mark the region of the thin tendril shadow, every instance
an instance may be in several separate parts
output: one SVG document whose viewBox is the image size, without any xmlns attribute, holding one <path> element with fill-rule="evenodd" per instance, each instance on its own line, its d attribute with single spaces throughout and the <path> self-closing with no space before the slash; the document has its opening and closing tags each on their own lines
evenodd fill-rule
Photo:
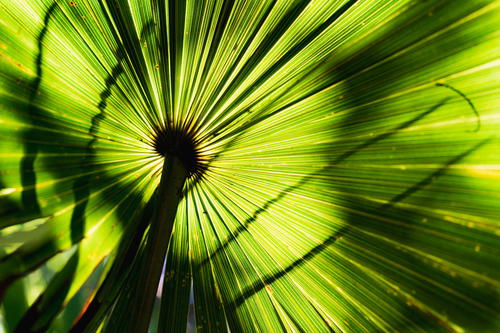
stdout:
<svg viewBox="0 0 500 333">
<path fill-rule="evenodd" d="M 344 226 L 323 242 L 315 247 L 303 256 L 292 263 L 284 269 L 278 272 L 263 278 L 250 287 L 246 288 L 238 298 L 233 301 L 232 306 L 237 307 L 244 303 L 246 299 L 250 297 L 277 280 L 315 257 L 348 233 L 355 227 L 359 227 L 353 219 L 348 226 Z M 433 182 L 437 178 L 441 176 L 453 165 L 459 162 L 471 154 L 490 141 L 490 139 L 485 139 L 462 153 L 454 157 L 441 166 L 440 168 L 422 180 L 396 196 L 387 203 L 379 207 L 380 210 L 385 210 L 392 207 L 406 198 L 422 189 Z"/>
<path fill-rule="evenodd" d="M 436 83 L 436 86 L 440 87 L 444 87 L 449 89 L 461 96 L 468 104 L 472 110 L 477 119 L 476 128 L 472 131 L 474 132 L 478 132 L 480 128 L 481 124 L 480 116 L 478 112 L 470 98 L 467 97 L 464 93 L 450 85 L 443 83 Z"/>
<path fill-rule="evenodd" d="M 222 251 L 223 251 L 244 232 L 248 232 L 248 226 L 257 220 L 258 216 L 267 210 L 282 199 L 288 194 L 301 187 L 308 182 L 315 176 L 320 175 L 334 166 L 342 162 L 354 154 L 378 142 L 387 138 L 412 125 L 435 111 L 445 104 L 450 99 L 446 98 L 441 101 L 434 106 L 418 115 L 412 119 L 390 130 L 372 138 L 352 149 L 347 151 L 338 157 L 328 165 L 304 177 L 294 185 L 283 190 L 275 197 L 265 202 L 263 206 L 259 208 L 241 225 L 231 234 L 225 242 L 210 255 L 210 257 L 201 262 L 202 266 L 212 259 Z"/>
</svg>

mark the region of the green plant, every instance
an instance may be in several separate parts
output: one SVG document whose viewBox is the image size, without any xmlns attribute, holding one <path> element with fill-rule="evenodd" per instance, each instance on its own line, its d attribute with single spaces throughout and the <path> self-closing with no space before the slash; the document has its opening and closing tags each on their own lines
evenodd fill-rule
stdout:
<svg viewBox="0 0 500 333">
<path fill-rule="evenodd" d="M 498 70 L 500 1 L 416 1 L 154 1 L 14 1 L 2 0 L 0 26 L 0 155 L 0 294 L 3 298 L 3 324 L 7 331 L 137 331 L 147 331 L 166 250 L 165 270 L 156 332 L 185 331 L 191 283 L 193 288 L 197 328 L 202 331 L 349 331 L 495 331 L 499 329 L 500 221 L 499 92 Z"/>
</svg>

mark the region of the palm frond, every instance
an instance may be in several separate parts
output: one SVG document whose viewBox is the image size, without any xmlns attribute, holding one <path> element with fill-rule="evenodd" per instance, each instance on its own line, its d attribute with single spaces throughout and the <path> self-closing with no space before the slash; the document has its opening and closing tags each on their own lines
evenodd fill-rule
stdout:
<svg viewBox="0 0 500 333">
<path fill-rule="evenodd" d="M 160 310 L 151 329 L 163 332 L 186 331 L 191 285 L 198 331 L 422 331 L 495 331 L 499 329 L 500 245 L 500 171 L 499 108 L 500 0 L 311 1 L 40 1 L 5 1 L 1 2 L 0 39 L 0 294 L 3 298 L 3 325 L 7 331 L 126 331 L 151 319 L 159 274 L 163 267 Z M 160 182 L 164 164 L 173 160 L 179 158 L 188 176 L 182 191 L 172 190 L 172 183 Z M 165 212 L 172 216 L 172 232 L 158 232 L 158 212 L 171 201 L 159 199 L 165 188 L 181 200 Z M 151 258 L 151 248 L 159 245 L 168 255 Z"/>
</svg>

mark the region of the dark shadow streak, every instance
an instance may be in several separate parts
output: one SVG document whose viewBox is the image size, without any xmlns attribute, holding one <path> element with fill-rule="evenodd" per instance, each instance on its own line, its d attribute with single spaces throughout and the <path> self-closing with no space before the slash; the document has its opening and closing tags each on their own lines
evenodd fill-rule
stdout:
<svg viewBox="0 0 500 333">
<path fill-rule="evenodd" d="M 325 250 L 339 239 L 351 231 L 353 226 L 357 228 L 357 224 L 351 220 L 351 224 L 340 229 L 322 243 L 315 247 L 302 257 L 298 259 L 284 269 L 265 278 L 256 282 L 255 284 L 245 289 L 242 293 L 232 304 L 235 308 L 245 302 L 245 300 L 293 270 L 299 267 Z M 385 210 L 395 205 L 414 193 L 419 191 L 433 182 L 436 178 L 441 176 L 448 170 L 450 166 L 456 164 L 491 140 L 489 139 L 485 139 L 462 153 L 452 158 L 437 170 L 422 180 L 400 194 L 396 196 L 388 203 L 380 206 L 379 210 Z"/>
<path fill-rule="evenodd" d="M 297 183 L 281 191 L 277 196 L 272 199 L 267 201 L 263 206 L 257 209 L 251 217 L 250 217 L 231 234 L 225 242 L 212 253 L 210 257 L 204 260 L 201 264 L 202 266 L 212 259 L 222 251 L 223 251 L 244 232 L 248 231 L 247 227 L 256 220 L 260 214 L 264 212 L 288 194 L 299 188 L 308 182 L 315 176 L 320 175 L 331 168 L 335 165 L 340 163 L 352 155 L 374 144 L 395 134 L 399 131 L 407 128 L 435 111 L 446 103 L 449 99 L 445 99 L 429 109 L 410 120 L 386 132 L 372 138 L 352 149 L 344 153 L 327 166 L 320 169 L 304 177 Z"/>
<path fill-rule="evenodd" d="M 23 190 L 21 194 L 21 198 L 24 210 L 33 212 L 33 215 L 38 216 L 41 212 L 40 206 L 38 200 L 36 190 L 36 175 L 34 171 L 34 164 L 39 151 L 38 145 L 34 143 L 25 143 L 24 148 L 24 155 L 21 161 L 20 170 L 21 168 L 21 183 Z M 36 76 L 31 85 L 31 90 L 29 98 L 28 110 L 28 114 L 31 119 L 32 125 L 36 125 L 36 119 L 40 112 L 38 108 L 33 104 L 38 94 L 43 74 L 42 64 L 43 60 L 43 44 L 48 28 L 50 20 L 57 6 L 55 1 L 49 8 L 44 18 L 44 25 L 38 36 L 38 54 L 35 60 L 36 72 Z M 33 133 L 32 129 L 24 133 L 24 139 L 30 139 Z"/>
<path fill-rule="evenodd" d="M 100 96 L 100 101 L 97 106 L 99 111 L 91 120 L 91 126 L 88 131 L 89 135 L 93 138 L 86 144 L 85 155 L 80 164 L 80 170 L 83 171 L 87 168 L 92 167 L 95 154 L 94 144 L 97 142 L 98 138 L 97 134 L 101 121 L 106 118 L 107 99 L 111 96 L 111 89 L 116 85 L 118 77 L 124 72 L 123 63 L 126 55 L 126 51 L 124 45 L 120 44 L 116 51 L 117 59 L 117 64 L 113 67 L 111 72 L 105 80 L 105 87 Z M 74 183 L 72 187 L 74 195 L 74 201 L 76 205 L 73 211 L 71 219 L 71 238 L 73 243 L 78 242 L 83 235 L 85 222 L 85 211 L 89 200 L 91 184 L 94 176 L 88 172 L 87 174 L 77 179 Z M 153 22 L 149 21 L 144 26 L 140 33 L 140 38 L 143 39 L 147 34 L 151 33 L 154 26 Z"/>
<path fill-rule="evenodd" d="M 132 266 L 131 264 L 136 258 L 139 251 L 143 236 L 151 217 L 152 208 L 156 199 L 156 191 L 150 200 L 143 210 L 137 222 L 127 226 L 123 237 L 129 240 L 120 243 L 116 261 L 112 266 L 106 278 L 97 291 L 94 297 L 86 306 L 75 320 L 71 328 L 71 332 L 82 332 L 96 320 L 96 316 L 103 315 L 114 303 L 119 294 L 117 293 L 110 298 L 102 296 L 102 294 L 108 296 L 108 291 L 115 286 L 123 284 Z M 101 100 L 98 105 L 99 113 L 92 118 L 89 133 L 92 137 L 87 146 L 87 153 L 82 163 L 82 168 L 90 164 L 95 154 L 93 146 L 98 139 L 97 134 L 99 128 L 100 122 L 106 118 L 105 109 L 107 105 L 107 99 L 111 94 L 111 89 L 116 83 L 117 77 L 124 72 L 122 63 L 126 55 L 126 51 L 125 46 L 121 45 L 116 52 L 118 56 L 118 64 L 113 67 L 112 72 L 105 81 L 106 85 L 105 90 L 100 94 Z M 72 225 L 84 219 L 85 209 L 88 202 L 91 180 L 91 176 L 83 176 L 74 184 L 75 202 L 82 200 L 79 210 L 73 212 L 72 221 Z M 148 21 L 140 32 L 140 40 L 153 31 L 154 25 L 153 21 Z M 80 235 L 84 231 L 80 230 Z M 130 237 L 125 236 L 130 233 Z M 104 297 L 105 301 L 101 301 Z"/>
<path fill-rule="evenodd" d="M 92 165 L 95 154 L 94 144 L 98 140 L 97 133 L 99 129 L 100 122 L 106 118 L 106 114 L 105 110 L 107 105 L 107 100 L 111 94 L 111 89 L 116 83 L 117 78 L 123 71 L 122 61 L 125 56 L 125 52 L 122 47 L 117 50 L 118 59 L 118 64 L 113 67 L 111 72 L 105 81 L 105 88 L 100 95 L 100 101 L 97 106 L 99 111 L 91 120 L 91 126 L 88 132 L 92 137 L 86 146 L 85 155 L 80 164 L 80 170 L 83 171 Z M 85 220 L 85 211 L 89 200 L 91 183 L 93 176 L 92 174 L 87 174 L 75 180 L 73 185 L 74 201 L 76 205 L 73 211 L 71 219 L 71 239 L 73 243 L 78 242 L 83 235 Z"/>
<path fill-rule="evenodd" d="M 64 267 L 50 282 L 46 290 L 50 290 L 50 293 L 45 292 L 37 298 L 35 302 L 31 305 L 21 318 L 13 332 L 17 333 L 42 332 L 46 330 L 58 311 L 56 312 L 47 313 L 46 306 L 53 310 L 54 301 L 57 304 L 62 304 L 71 284 L 78 262 L 78 252 L 75 252 Z M 32 212 L 33 216 L 39 216 L 41 212 L 36 191 L 36 174 L 34 170 L 34 165 L 39 152 L 39 146 L 35 143 L 25 143 L 24 148 L 24 155 L 21 161 L 21 183 L 23 187 L 21 198 L 24 210 Z M 44 40 L 48 31 L 49 23 L 55 12 L 58 6 L 56 1 L 47 10 L 44 19 L 44 25 L 38 37 L 38 54 L 35 60 L 36 72 L 36 76 L 31 85 L 31 91 L 29 96 L 28 113 L 32 125 L 36 125 L 36 119 L 40 117 L 41 113 L 40 109 L 34 105 L 36 99 L 38 94 L 43 75 L 42 62 L 43 64 Z M 35 134 L 35 130 L 30 130 L 24 133 L 24 139 L 30 140 Z M 2 290 L 6 289 L 18 276 L 13 276 L 9 280 L 2 284 Z M 45 302 L 47 294 L 51 299 L 50 305 Z M 72 224 L 72 239 L 73 237 L 73 222 Z M 43 317 L 41 325 L 39 321 Z"/>
<path fill-rule="evenodd" d="M 60 311 L 78 266 L 79 250 L 78 248 L 62 269 L 51 280 L 47 288 L 37 299 L 23 316 L 16 328 L 15 332 L 41 332 L 48 328 L 52 321 Z M 79 171 L 83 171 L 87 168 L 92 167 L 95 151 L 94 145 L 98 138 L 97 134 L 99 130 L 100 122 L 106 118 L 107 99 L 111 96 L 111 88 L 116 85 L 118 76 L 124 71 L 122 63 L 126 53 L 124 47 L 120 46 L 116 52 L 118 64 L 114 66 L 105 81 L 105 87 L 100 96 L 100 100 L 97 106 L 99 111 L 91 120 L 91 125 L 87 133 L 93 138 L 86 144 L 85 154 L 78 166 Z M 85 225 L 85 212 L 89 201 L 91 184 L 93 179 L 93 175 L 87 174 L 76 179 L 72 186 L 75 205 L 71 218 L 70 229 L 72 243 L 77 243 L 83 236 Z M 36 61 L 37 69 L 36 91 L 32 93 L 33 99 L 36 96 L 41 79 L 42 49 L 42 41 L 47 32 L 47 23 L 58 4 L 54 3 L 47 12 L 45 20 L 46 24 L 41 33 L 39 44 L 40 51 Z M 31 168 L 39 148 L 35 146 L 36 154 L 23 158 L 23 165 L 30 164 L 24 161 L 30 157 Z M 151 31 L 151 25 L 145 25 L 145 32 Z M 32 180 L 36 180 L 35 174 L 32 167 Z M 33 197 L 36 201 L 36 191 Z M 36 204 L 39 212 L 39 206 L 37 201 Z M 54 307 L 54 302 L 59 305 Z M 28 148 L 33 147 L 27 144 Z"/>
<path fill-rule="evenodd" d="M 424 187 L 432 183 L 436 179 L 441 176 L 446 172 L 449 167 L 459 162 L 466 157 L 490 141 L 491 141 L 491 137 L 487 139 L 483 140 L 474 146 L 460 154 L 451 159 L 447 162 L 440 168 L 432 173 L 428 176 L 422 180 L 398 195 L 391 199 L 390 202 L 381 206 L 380 209 L 386 209 L 403 200 Z"/>
<path fill-rule="evenodd" d="M 34 164 L 38 154 L 39 148 L 37 144 L 28 142 L 24 144 L 24 155 L 21 160 L 20 166 L 21 176 L 21 184 L 23 189 L 21 196 L 22 209 L 26 212 L 31 212 L 30 216 L 33 218 L 39 217 L 41 213 L 36 191 L 36 174 L 34 170 Z M 40 113 L 40 109 L 33 104 L 38 94 L 43 74 L 42 66 L 43 56 L 43 42 L 47 32 L 49 23 L 52 16 L 57 7 L 57 3 L 53 3 L 49 8 L 44 18 L 44 25 L 38 36 L 38 53 L 35 59 L 36 72 L 36 76 L 31 85 L 31 91 L 29 96 L 28 111 L 28 116 L 33 126 L 35 126 L 37 117 Z M 19 276 L 17 275 L 0 282 L 0 302 L 3 298 L 4 294 L 7 289 Z M 33 136 L 34 130 L 29 130 L 23 134 L 23 139 L 28 141 Z M 10 256 L 6 256 L 0 260 L 5 260 Z"/>
<path fill-rule="evenodd" d="M 123 45 L 120 45 L 116 51 L 117 57 L 117 63 L 112 69 L 105 81 L 105 87 L 100 96 L 100 100 L 98 104 L 98 113 L 91 118 L 91 125 L 87 133 L 93 138 L 86 144 L 85 155 L 81 162 L 79 167 L 82 172 L 87 168 L 92 168 L 95 155 L 95 150 L 94 145 L 98 139 L 97 134 L 99 130 L 100 124 L 106 117 L 107 100 L 111 95 L 112 88 L 116 85 L 118 77 L 124 72 L 123 63 L 126 55 L 126 51 Z M 90 195 L 90 189 L 94 178 L 93 174 L 88 173 L 74 181 L 72 188 L 76 205 L 72 213 L 71 222 L 71 237 L 72 243 L 78 243 L 83 236 L 85 227 L 85 214 Z M 67 279 L 69 285 L 77 267 L 78 259 L 78 248 L 77 251 L 68 262 L 62 271 L 57 274 L 53 281 L 59 288 L 56 295 L 66 295 L 67 291 L 64 284 L 57 284 L 59 279 Z M 152 31 L 152 22 L 148 22 L 141 32 L 141 38 Z M 59 312 L 60 308 L 52 313 L 51 322 Z M 27 318 L 27 322 L 33 322 L 32 318 Z M 27 314 L 33 312 L 31 307 Z M 76 258 L 76 263 L 71 259 Z M 41 297 L 36 301 L 40 301 Z M 64 299 L 62 297 L 61 304 Z M 71 268 L 74 271 L 70 272 Z"/>
<path fill-rule="evenodd" d="M 241 295 L 237 299 L 233 301 L 232 306 L 237 307 L 243 303 L 248 298 L 255 294 L 262 289 L 269 285 L 298 267 L 299 267 L 319 254 L 325 250 L 343 236 L 349 231 L 349 227 L 342 227 L 333 235 L 329 237 L 323 242 L 312 249 L 306 254 L 300 258 L 296 260 L 284 269 L 276 273 L 259 280 L 256 284 L 245 289 Z"/>
</svg>

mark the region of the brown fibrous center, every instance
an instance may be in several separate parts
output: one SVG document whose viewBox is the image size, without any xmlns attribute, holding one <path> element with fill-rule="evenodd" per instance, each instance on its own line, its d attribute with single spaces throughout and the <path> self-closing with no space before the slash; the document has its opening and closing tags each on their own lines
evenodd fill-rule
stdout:
<svg viewBox="0 0 500 333">
<path fill-rule="evenodd" d="M 154 147 L 157 153 L 167 158 L 173 156 L 177 157 L 181 162 L 186 170 L 188 177 L 198 177 L 202 175 L 206 168 L 206 165 L 203 161 L 199 149 L 199 145 L 192 134 L 183 130 L 172 128 L 160 128 L 155 130 Z"/>
</svg>

